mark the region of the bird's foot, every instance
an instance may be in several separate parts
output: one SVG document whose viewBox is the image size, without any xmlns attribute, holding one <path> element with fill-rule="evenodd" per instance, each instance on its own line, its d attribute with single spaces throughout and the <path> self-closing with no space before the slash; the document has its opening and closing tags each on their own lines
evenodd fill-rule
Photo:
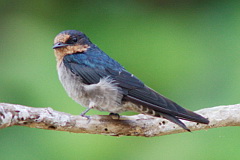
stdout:
<svg viewBox="0 0 240 160">
<path fill-rule="evenodd" d="M 112 119 L 116 119 L 119 120 L 120 119 L 120 115 L 117 113 L 110 113 L 109 116 L 111 116 Z"/>
<path fill-rule="evenodd" d="M 89 120 L 91 119 L 91 117 L 86 115 L 85 114 L 92 108 L 88 108 L 79 115 Z"/>
<path fill-rule="evenodd" d="M 91 116 L 84 115 L 80 114 L 80 116 L 86 118 L 87 120 L 91 120 Z"/>
</svg>

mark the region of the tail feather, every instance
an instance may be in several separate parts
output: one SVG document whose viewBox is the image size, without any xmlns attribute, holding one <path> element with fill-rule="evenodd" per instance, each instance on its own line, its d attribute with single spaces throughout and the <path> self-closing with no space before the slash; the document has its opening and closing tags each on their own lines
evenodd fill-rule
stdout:
<svg viewBox="0 0 240 160">
<path fill-rule="evenodd" d="M 164 118 L 176 124 L 182 128 L 190 132 L 192 131 L 189 129 L 189 127 L 188 129 L 184 123 L 174 116 L 168 115 L 169 114 L 160 113 L 156 112 L 156 116 L 158 114 Z"/>
<path fill-rule="evenodd" d="M 190 131 L 186 126 L 184 123 L 179 120 L 180 119 L 191 121 L 199 123 L 208 124 L 209 122 L 208 120 L 200 115 L 188 110 L 183 108 L 175 103 L 168 99 L 165 99 L 170 107 L 169 106 L 170 110 L 165 107 L 158 106 L 154 104 L 149 103 L 130 96 L 126 96 L 125 99 L 126 100 L 131 102 L 137 105 L 138 106 L 143 106 L 143 108 L 147 108 L 151 110 L 155 111 L 155 114 L 148 113 L 143 110 L 143 113 L 159 117 L 159 115 L 168 120 L 178 125 L 184 129 L 188 131 Z M 175 110 L 174 110 L 170 108 L 175 108 Z"/>
</svg>

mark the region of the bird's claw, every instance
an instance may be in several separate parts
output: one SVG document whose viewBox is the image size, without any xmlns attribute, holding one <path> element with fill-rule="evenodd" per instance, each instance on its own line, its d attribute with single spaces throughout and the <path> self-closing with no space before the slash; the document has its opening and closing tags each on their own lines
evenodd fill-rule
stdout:
<svg viewBox="0 0 240 160">
<path fill-rule="evenodd" d="M 117 113 L 110 113 L 109 116 L 111 116 L 112 119 L 116 119 L 119 120 L 120 119 L 120 115 Z"/>
</svg>

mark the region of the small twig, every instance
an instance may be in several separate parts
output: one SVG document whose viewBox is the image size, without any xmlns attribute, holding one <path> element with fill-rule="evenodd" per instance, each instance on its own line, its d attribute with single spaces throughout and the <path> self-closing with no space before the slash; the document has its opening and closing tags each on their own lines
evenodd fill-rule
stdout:
<svg viewBox="0 0 240 160">
<path fill-rule="evenodd" d="M 0 128 L 4 128 L 16 125 L 42 129 L 80 133 L 99 134 L 115 136 L 140 136 L 149 137 L 165 135 L 177 133 L 186 132 L 186 131 L 174 124 L 165 119 L 139 114 L 140 115 L 128 116 L 121 116 L 119 120 L 118 117 L 103 115 L 93 115 L 88 119 L 84 117 L 78 115 L 76 116 L 61 112 L 55 111 L 51 108 L 37 108 L 29 107 L 21 105 L 14 104 L 0 103 Z M 237 105 L 222 106 L 207 108 L 197 111 L 196 112 L 209 119 L 210 123 L 209 125 L 199 124 L 193 122 L 185 121 L 184 122 L 191 131 L 202 130 L 213 128 L 231 126 L 240 126 L 240 104 L 235 104 Z"/>
</svg>

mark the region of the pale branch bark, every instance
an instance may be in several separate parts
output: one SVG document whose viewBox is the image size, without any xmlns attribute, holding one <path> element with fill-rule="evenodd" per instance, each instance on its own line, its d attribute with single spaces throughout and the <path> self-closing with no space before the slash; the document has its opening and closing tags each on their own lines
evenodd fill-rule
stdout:
<svg viewBox="0 0 240 160">
<path fill-rule="evenodd" d="M 140 114 L 132 116 L 123 116 L 117 117 L 105 115 L 94 115 L 90 117 L 90 119 L 77 115 L 71 115 L 66 113 L 55 111 L 51 108 L 37 108 L 29 107 L 21 105 L 14 104 L 0 103 L 0 128 L 4 128 L 16 125 L 42 129 L 80 133 L 98 134 L 116 136 L 140 136 L 149 137 L 165 135 L 177 133 L 186 132 L 186 131 L 174 124 L 165 119 L 157 118 L 150 116 Z M 209 125 L 199 124 L 192 122 L 187 121 L 183 121 L 186 125 L 191 131 L 202 130 L 206 130 L 210 128 L 224 127 L 229 126 L 240 126 L 240 104 L 235 105 L 221 106 L 209 108 L 202 109 L 195 112 L 209 119 L 210 122 Z"/>
</svg>

